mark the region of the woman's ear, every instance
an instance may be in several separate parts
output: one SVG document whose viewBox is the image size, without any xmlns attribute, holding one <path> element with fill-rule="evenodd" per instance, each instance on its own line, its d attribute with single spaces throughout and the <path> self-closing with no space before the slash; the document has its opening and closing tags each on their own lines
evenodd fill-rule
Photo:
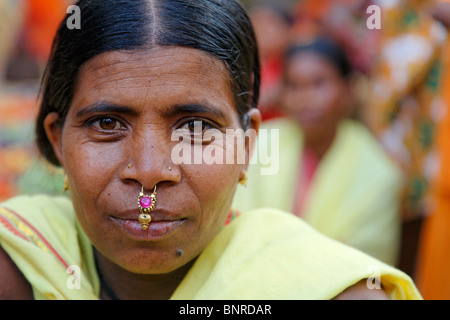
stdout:
<svg viewBox="0 0 450 320">
<path fill-rule="evenodd" d="M 246 142 L 246 159 L 245 170 L 247 169 L 250 161 L 254 153 L 258 135 L 260 126 L 261 125 L 262 117 L 260 112 L 257 108 L 252 108 L 247 114 L 248 121 L 248 125 L 246 129 L 246 138 L 248 135 L 248 139 Z"/>
<path fill-rule="evenodd" d="M 61 122 L 59 116 L 56 112 L 48 114 L 44 120 L 43 124 L 47 137 L 60 164 L 63 166 L 62 145 L 62 129 Z"/>
</svg>

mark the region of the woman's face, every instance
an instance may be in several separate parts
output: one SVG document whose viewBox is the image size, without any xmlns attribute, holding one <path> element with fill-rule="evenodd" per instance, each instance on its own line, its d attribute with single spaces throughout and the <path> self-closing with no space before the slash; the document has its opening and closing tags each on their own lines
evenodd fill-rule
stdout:
<svg viewBox="0 0 450 320">
<path fill-rule="evenodd" d="M 284 83 L 281 98 L 281 102 L 283 109 L 295 119 L 306 133 L 304 134 L 315 135 L 319 135 L 325 130 L 334 130 L 346 111 L 349 92 L 346 80 L 341 76 L 336 68 L 326 59 L 314 53 L 305 52 L 299 53 L 290 58 L 287 63 L 284 76 Z"/>
<path fill-rule="evenodd" d="M 111 52 L 100 55 L 89 61 L 80 71 L 72 102 L 61 132 L 55 124 L 57 116 L 50 113 L 45 122 L 48 135 L 68 177 L 76 215 L 83 229 L 94 245 L 105 257 L 127 270 L 135 273 L 156 274 L 171 272 L 197 257 L 221 229 L 229 212 L 235 188 L 246 167 L 245 163 L 206 163 L 198 158 L 207 147 L 229 154 L 236 151 L 233 145 L 223 143 L 217 139 L 205 139 L 201 133 L 214 128 L 216 133 L 224 133 L 228 129 L 240 129 L 240 123 L 231 91 L 228 73 L 223 63 L 198 50 L 178 47 L 160 47 L 151 50 Z M 142 186 L 149 196 L 157 185 L 156 208 L 151 214 L 153 221 L 146 231 L 138 224 L 138 196 Z M 174 155 L 195 145 L 192 161 L 174 162 Z M 259 112 L 253 110 L 249 115 L 256 130 L 259 122 Z M 176 253 L 180 248 L 184 252 L 180 258 Z"/>
</svg>

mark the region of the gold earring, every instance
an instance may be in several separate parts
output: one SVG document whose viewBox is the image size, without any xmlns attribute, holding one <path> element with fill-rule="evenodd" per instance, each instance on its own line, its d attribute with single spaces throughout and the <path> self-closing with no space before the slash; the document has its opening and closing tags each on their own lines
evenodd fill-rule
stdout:
<svg viewBox="0 0 450 320">
<path fill-rule="evenodd" d="M 248 176 L 247 171 L 245 171 L 243 172 L 243 176 L 239 181 L 239 183 L 244 186 L 246 186 L 247 180 L 248 180 Z"/>
<path fill-rule="evenodd" d="M 66 174 L 64 174 L 64 184 L 63 191 L 64 193 L 68 191 L 70 187 L 69 188 L 69 183 L 68 178 Z"/>
<path fill-rule="evenodd" d="M 129 165 L 128 163 L 128 168 L 131 168 L 132 167 L 132 163 L 130 163 Z"/>
</svg>

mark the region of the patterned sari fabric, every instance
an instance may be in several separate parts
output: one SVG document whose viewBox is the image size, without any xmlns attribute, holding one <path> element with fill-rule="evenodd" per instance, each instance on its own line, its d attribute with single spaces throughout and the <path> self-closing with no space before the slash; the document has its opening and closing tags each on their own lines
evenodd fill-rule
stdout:
<svg viewBox="0 0 450 320">
<path fill-rule="evenodd" d="M 390 155 L 398 162 L 403 170 L 405 182 L 402 199 L 402 212 L 404 220 L 412 219 L 422 216 L 427 210 L 427 199 L 430 181 L 435 173 L 436 165 L 434 147 L 436 122 L 442 107 L 438 94 L 440 89 L 441 54 L 445 40 L 445 31 L 428 13 L 433 1 L 410 1 L 393 1 L 389 7 L 382 7 L 382 19 L 381 42 L 377 60 L 372 72 L 372 91 L 366 104 L 365 121 L 374 132 Z"/>
</svg>

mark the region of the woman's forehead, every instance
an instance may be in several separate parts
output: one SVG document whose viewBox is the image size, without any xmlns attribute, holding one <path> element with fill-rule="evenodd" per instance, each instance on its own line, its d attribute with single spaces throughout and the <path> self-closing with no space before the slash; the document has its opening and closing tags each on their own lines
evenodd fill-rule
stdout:
<svg viewBox="0 0 450 320">
<path fill-rule="evenodd" d="M 230 77 L 228 71 L 223 63 L 215 57 L 196 49 L 180 47 L 158 47 L 149 50 L 117 51 L 107 52 L 95 57 L 86 63 L 80 71 L 75 89 L 74 102 L 81 97 L 109 95 L 125 95 L 131 98 L 138 98 L 149 94 L 153 96 L 164 93 L 165 95 L 194 96 L 198 99 L 204 96 L 211 99 L 232 101 Z"/>
<path fill-rule="evenodd" d="M 335 75 L 340 78 L 338 67 L 329 59 L 325 57 L 321 54 L 313 51 L 303 51 L 305 52 L 300 52 L 293 55 L 286 61 L 287 68 L 286 69 L 287 73 L 293 75 L 303 75 L 307 77 L 313 74 L 325 74 L 323 73 Z"/>
<path fill-rule="evenodd" d="M 117 76 L 133 75 L 139 73 L 143 75 L 154 76 L 163 73 L 178 75 L 198 75 L 211 76 L 215 75 L 214 78 L 226 77 L 229 81 L 228 73 L 223 63 L 215 57 L 196 49 L 184 47 L 173 47 L 158 47 L 145 50 L 124 50 L 112 51 L 101 54 L 91 59 L 81 68 L 79 77 L 83 77 L 86 73 L 91 73 L 94 77 L 103 76 L 108 76 L 112 77 Z"/>
</svg>

